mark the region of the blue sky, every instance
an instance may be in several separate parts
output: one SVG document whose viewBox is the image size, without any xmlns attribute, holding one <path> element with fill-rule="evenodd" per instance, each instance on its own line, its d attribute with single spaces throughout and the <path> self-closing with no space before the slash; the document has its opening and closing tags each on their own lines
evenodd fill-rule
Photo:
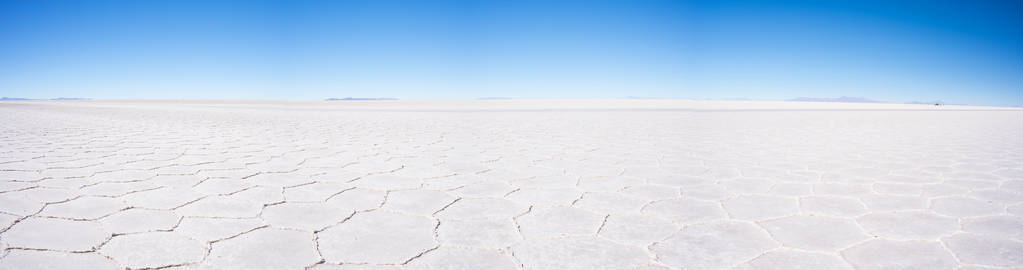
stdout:
<svg viewBox="0 0 1023 270">
<path fill-rule="evenodd" d="M 991 105 L 1023 105 L 1023 19 L 1023 4 L 1014 1 L 723 1 L 148 1 L 0 1 L 0 96 L 39 98 L 66 97 L 115 98 L 208 98 L 318 100 L 330 97 L 393 97 L 405 99 L 470 99 L 482 97 L 584 98 L 651 97 L 782 100 L 797 97 L 860 96 L 890 102 L 942 100 L 946 102 Z"/>
</svg>

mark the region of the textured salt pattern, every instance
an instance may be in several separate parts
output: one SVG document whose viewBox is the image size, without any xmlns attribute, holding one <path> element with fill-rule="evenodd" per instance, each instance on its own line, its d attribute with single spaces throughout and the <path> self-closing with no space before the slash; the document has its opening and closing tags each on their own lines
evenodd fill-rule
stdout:
<svg viewBox="0 0 1023 270">
<path fill-rule="evenodd" d="M 533 106 L 505 105 L 521 101 L 479 101 L 470 107 L 402 108 L 401 103 L 287 104 L 116 102 L 0 102 L 0 269 L 107 269 L 180 267 L 186 269 L 712 269 L 995 269 L 1023 267 L 1023 111 L 892 105 L 815 105 L 781 103 L 758 109 L 738 103 L 726 105 L 636 101 L 604 110 L 598 105 L 543 109 L 544 100 Z"/>
</svg>

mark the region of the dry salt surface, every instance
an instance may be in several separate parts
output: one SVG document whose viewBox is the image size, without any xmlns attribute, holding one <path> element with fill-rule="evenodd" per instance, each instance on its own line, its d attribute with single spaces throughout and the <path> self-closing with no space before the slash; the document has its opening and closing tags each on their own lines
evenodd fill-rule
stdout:
<svg viewBox="0 0 1023 270">
<path fill-rule="evenodd" d="M 237 101 L 0 102 L 0 269 L 766 269 L 1018 269 L 1023 267 L 1023 110 L 1009 108 L 876 104 L 686 101 L 682 100 L 512 100 L 492 101 L 247 102 Z"/>
</svg>

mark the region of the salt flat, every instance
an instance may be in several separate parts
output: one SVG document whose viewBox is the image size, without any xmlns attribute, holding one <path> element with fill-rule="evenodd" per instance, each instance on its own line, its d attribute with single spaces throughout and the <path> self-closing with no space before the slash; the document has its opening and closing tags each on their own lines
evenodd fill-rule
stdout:
<svg viewBox="0 0 1023 270">
<path fill-rule="evenodd" d="M 0 105 L 0 269 L 117 269 L 132 268 L 223 269 L 819 269 L 1023 269 L 1023 110 L 1008 108 L 923 105 L 652 100 L 509 100 L 477 101 L 259 102 L 227 101 L 141 101 L 7 102 Z"/>
</svg>

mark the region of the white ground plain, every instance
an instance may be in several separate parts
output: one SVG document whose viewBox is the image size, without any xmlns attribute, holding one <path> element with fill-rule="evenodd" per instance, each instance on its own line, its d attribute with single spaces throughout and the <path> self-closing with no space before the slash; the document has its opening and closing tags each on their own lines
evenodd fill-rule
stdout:
<svg viewBox="0 0 1023 270">
<path fill-rule="evenodd" d="M 356 102 L 118 101 L 0 103 L 0 269 L 117 269 L 132 268 L 215 269 L 994 269 L 1023 269 L 1023 111 L 1009 108 L 912 105 L 658 100 L 512 100 L 444 102 L 410 101 Z"/>
</svg>

